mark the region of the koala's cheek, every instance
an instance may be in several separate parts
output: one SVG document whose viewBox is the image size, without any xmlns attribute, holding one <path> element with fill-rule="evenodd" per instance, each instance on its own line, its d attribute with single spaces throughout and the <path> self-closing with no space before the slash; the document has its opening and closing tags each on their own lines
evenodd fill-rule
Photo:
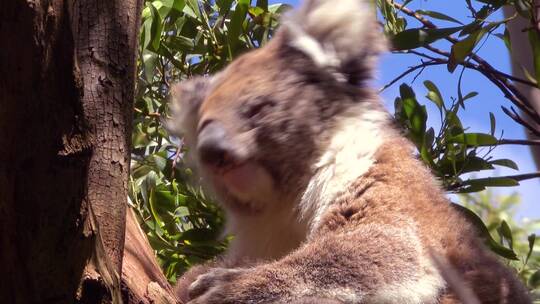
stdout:
<svg viewBox="0 0 540 304">
<path fill-rule="evenodd" d="M 261 196 L 267 195 L 265 196 L 271 195 L 273 191 L 273 182 L 271 177 L 264 168 L 256 164 L 251 163 L 247 163 L 226 172 L 223 176 L 223 183 L 232 194 L 242 201 L 247 201 L 260 200 Z"/>
</svg>

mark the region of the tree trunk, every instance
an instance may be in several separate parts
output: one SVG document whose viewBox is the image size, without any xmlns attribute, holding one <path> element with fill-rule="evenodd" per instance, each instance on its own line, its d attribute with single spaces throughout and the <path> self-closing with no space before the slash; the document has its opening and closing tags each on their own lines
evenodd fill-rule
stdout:
<svg viewBox="0 0 540 304">
<path fill-rule="evenodd" d="M 512 74 L 520 78 L 527 79 L 524 70 L 525 68 L 530 75 L 535 75 L 533 56 L 527 32 L 522 31 L 530 27 L 530 21 L 518 15 L 516 18 L 508 22 L 507 27 L 510 34 L 511 46 L 511 54 L 510 58 L 512 62 Z M 515 84 L 522 94 L 526 97 L 537 112 L 540 113 L 540 89 L 516 82 Z M 531 146 L 531 151 L 537 167 L 540 171 L 540 146 Z M 504 12 L 505 18 L 512 17 L 515 13 L 515 9 L 511 6 L 504 6 Z M 540 139 L 526 130 L 527 136 L 531 139 Z M 531 125 L 535 126 L 535 122 L 526 115 L 523 115 Z M 536 4 L 540 6 L 540 0 L 536 0 Z"/>
<path fill-rule="evenodd" d="M 174 302 L 169 286 L 161 273 L 143 233 L 137 229 L 126 230 L 126 205 L 130 149 L 132 106 L 134 91 L 137 46 L 142 0 L 1 0 L 0 5 L 0 35 L 2 42 L 0 55 L 0 129 L 4 133 L 0 139 L 0 267 L 2 274 L 0 297 L 5 303 L 122 303 L 121 294 L 125 295 L 124 302 L 129 302 L 137 295 L 142 303 L 153 301 L 165 303 Z M 124 241 L 126 235 L 129 240 L 134 239 L 141 248 L 125 258 Z M 143 294 L 141 286 L 133 287 L 134 278 L 120 278 L 122 274 L 149 279 Z M 121 271 L 124 258 L 133 267 L 128 271 Z M 128 243 L 127 248 L 138 248 Z M 134 228 L 137 222 L 128 222 Z"/>
</svg>

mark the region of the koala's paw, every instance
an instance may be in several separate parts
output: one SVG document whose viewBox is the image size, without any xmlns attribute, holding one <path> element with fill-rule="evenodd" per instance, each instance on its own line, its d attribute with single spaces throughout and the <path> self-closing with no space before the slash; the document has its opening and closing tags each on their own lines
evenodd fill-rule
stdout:
<svg viewBox="0 0 540 304">
<path fill-rule="evenodd" d="M 187 304 L 198 304 L 229 303 L 243 303 L 246 298 L 246 289 L 250 289 L 245 285 L 250 281 L 245 279 L 248 270 L 242 269 L 237 269 L 215 268 L 204 274 L 199 276 L 191 285 L 188 291 L 190 299 L 193 299 Z"/>
</svg>

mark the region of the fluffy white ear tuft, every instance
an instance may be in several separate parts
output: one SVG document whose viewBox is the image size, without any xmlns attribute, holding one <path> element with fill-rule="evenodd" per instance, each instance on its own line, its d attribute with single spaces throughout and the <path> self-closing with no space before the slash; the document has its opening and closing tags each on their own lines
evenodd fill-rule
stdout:
<svg viewBox="0 0 540 304">
<path fill-rule="evenodd" d="M 306 0 L 301 7 L 283 20 L 283 26 L 288 33 L 287 37 L 289 45 L 303 52 L 308 56 L 320 67 L 333 69 L 339 73 L 360 73 L 359 69 L 369 70 L 373 64 L 372 62 L 378 54 L 386 49 L 386 43 L 383 37 L 383 33 L 379 30 L 375 16 L 375 9 L 371 4 L 371 0 Z"/>
</svg>

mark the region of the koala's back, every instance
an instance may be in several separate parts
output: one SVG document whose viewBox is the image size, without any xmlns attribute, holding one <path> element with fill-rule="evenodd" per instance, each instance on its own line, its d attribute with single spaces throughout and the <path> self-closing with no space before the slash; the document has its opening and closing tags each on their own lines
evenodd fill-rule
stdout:
<svg viewBox="0 0 540 304">
<path fill-rule="evenodd" d="M 446 290 L 440 294 L 440 304 L 462 303 L 459 296 L 460 289 L 467 288 L 483 303 L 530 303 L 527 292 L 514 273 L 506 267 L 485 247 L 476 230 L 456 208 L 452 206 L 427 168 L 412 156 L 412 146 L 406 139 L 396 138 L 381 146 L 375 156 L 375 163 L 366 174 L 354 182 L 337 197 L 333 205 L 322 220 L 317 235 L 320 237 L 340 231 L 352 231 L 363 226 L 400 227 L 418 236 L 425 258 L 433 260 L 435 254 L 441 264 L 436 267 L 446 282 Z M 387 260 L 399 260 L 405 253 L 401 251 L 387 251 Z M 368 252 L 379 244 L 357 244 Z M 406 232 L 405 238 L 409 237 Z"/>
</svg>

